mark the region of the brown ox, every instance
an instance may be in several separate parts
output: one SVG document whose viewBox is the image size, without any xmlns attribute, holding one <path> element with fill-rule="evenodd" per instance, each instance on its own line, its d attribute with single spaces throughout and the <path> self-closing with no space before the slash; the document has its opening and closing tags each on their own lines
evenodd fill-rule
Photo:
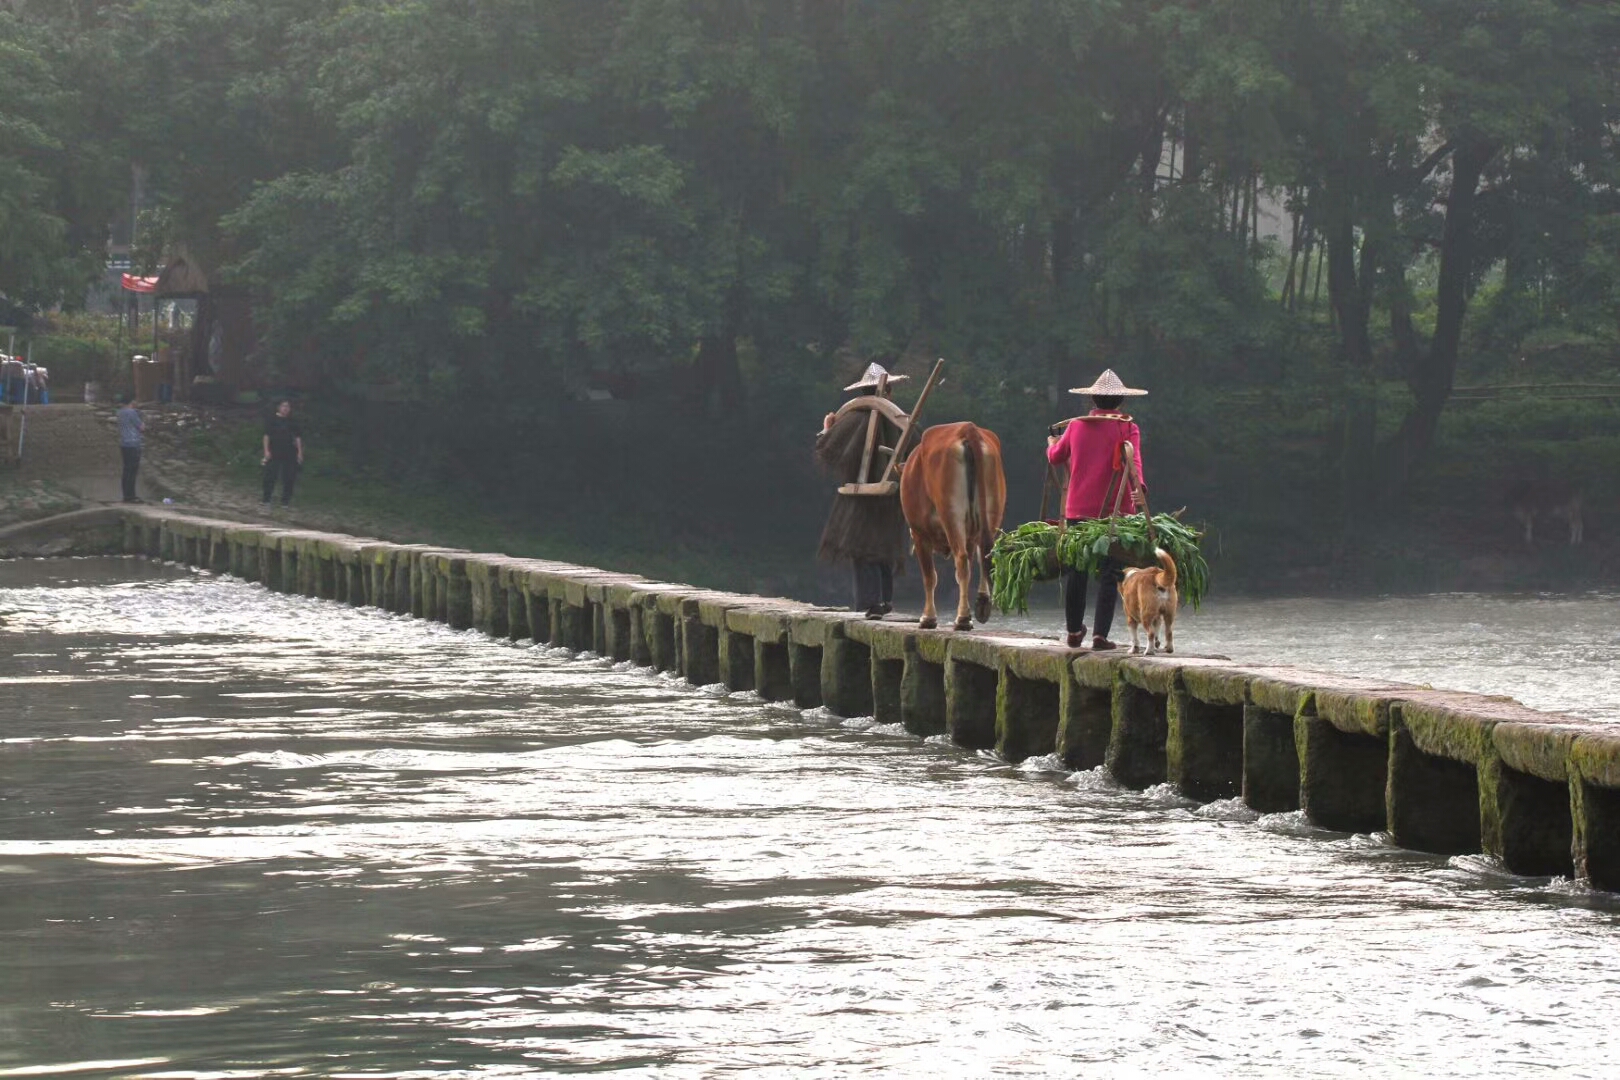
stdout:
<svg viewBox="0 0 1620 1080">
<path fill-rule="evenodd" d="M 923 432 L 919 445 L 905 463 L 900 486 L 901 502 L 922 574 L 926 597 L 924 613 L 918 625 L 925 629 L 937 626 L 934 592 L 938 581 L 933 555 L 948 552 L 954 560 L 959 599 L 955 629 L 966 630 L 972 627 L 969 601 L 974 563 L 981 567 L 976 609 L 979 622 L 988 620 L 991 607 L 987 555 L 1001 526 L 1005 505 L 1005 483 L 999 438 L 993 433 L 965 422 L 931 427 Z"/>
</svg>

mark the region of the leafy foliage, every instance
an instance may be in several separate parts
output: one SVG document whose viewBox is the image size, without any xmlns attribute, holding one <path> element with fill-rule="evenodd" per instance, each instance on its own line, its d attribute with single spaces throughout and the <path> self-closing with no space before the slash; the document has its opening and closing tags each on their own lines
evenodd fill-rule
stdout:
<svg viewBox="0 0 1620 1080">
<path fill-rule="evenodd" d="M 1062 567 L 1071 567 L 1087 574 L 1096 574 L 1108 558 L 1118 559 L 1133 565 L 1152 565 L 1156 547 L 1166 550 L 1177 563 L 1179 593 L 1196 610 L 1207 592 L 1209 568 L 1201 550 L 1202 533 L 1169 514 L 1154 514 L 1151 533 L 1143 513 L 1100 519 L 1085 519 L 1062 530 L 1045 522 L 1029 522 L 1000 535 L 992 549 L 992 599 L 1002 612 L 1026 612 L 1030 590 L 1035 581 L 1056 579 Z"/>
<path fill-rule="evenodd" d="M 17 318 L 74 298 L 97 272 L 101 253 L 92 245 L 96 234 L 84 225 L 96 214 L 108 215 L 111 189 L 105 185 L 107 158 L 88 137 L 94 110 L 90 96 L 72 81 L 82 54 L 56 27 L 0 7 L 0 68 L 6 72 L 7 90 L 0 98 L 0 322 L 21 321 Z"/>
<path fill-rule="evenodd" d="M 937 408 L 988 424 L 1030 461 L 1071 380 L 1108 364 L 1155 388 L 1154 407 L 1177 416 L 1161 457 L 1253 535 L 1305 532 L 1284 502 L 1307 503 L 1319 545 L 1356 530 L 1372 504 L 1421 488 L 1457 382 L 1485 371 L 1532 378 L 1575 348 L 1599 365 L 1620 341 L 1615 70 L 1620 70 L 1620 8 L 1571 0 L 1164 0 L 896 0 L 880 3 L 700 0 L 6 0 L 0 3 L 0 54 L 11 77 L 0 110 L 0 303 L 28 314 L 77 301 L 136 172 L 145 192 L 141 260 L 184 252 L 222 286 L 253 292 L 261 380 L 315 383 L 334 395 L 385 386 L 412 417 L 391 449 L 447 476 L 483 475 L 498 490 L 529 483 L 535 459 L 623 435 L 579 403 L 604 396 L 685 429 L 724 416 L 784 481 L 781 501 L 813 519 L 791 433 L 869 358 L 915 372 L 937 354 L 953 362 Z M 1314 403 L 1283 406 L 1289 499 L 1256 480 L 1271 430 L 1248 430 L 1208 400 L 1208 389 Z M 713 465 L 694 446 L 684 472 Z"/>
</svg>

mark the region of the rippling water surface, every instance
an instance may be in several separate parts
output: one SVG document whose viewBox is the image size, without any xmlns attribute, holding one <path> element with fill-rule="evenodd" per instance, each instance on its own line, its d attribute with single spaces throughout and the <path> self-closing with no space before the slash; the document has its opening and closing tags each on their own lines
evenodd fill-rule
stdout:
<svg viewBox="0 0 1620 1080">
<path fill-rule="evenodd" d="M 1017 768 L 934 741 L 695 688 L 651 674 L 132 560 L 0 564 L 0 1075 L 490 1077 L 600 1071 L 649 1076 L 1391 1076 L 1612 1075 L 1620 1040 L 1620 902 L 1566 882 L 1507 877 L 1482 858 L 1436 859 L 1224 803 L 1200 807 L 1161 789 L 1137 794 L 1041 760 Z M 1287 633 L 1272 608 L 1266 632 Z"/>
</svg>

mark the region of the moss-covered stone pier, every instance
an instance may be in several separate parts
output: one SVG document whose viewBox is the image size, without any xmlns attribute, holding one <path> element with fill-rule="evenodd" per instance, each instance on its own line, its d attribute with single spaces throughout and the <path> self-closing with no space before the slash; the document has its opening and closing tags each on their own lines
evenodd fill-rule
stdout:
<svg viewBox="0 0 1620 1080">
<path fill-rule="evenodd" d="M 1238 797 L 1258 812 L 1302 811 L 1310 821 L 1340 831 L 1385 832 L 1402 847 L 1443 854 L 1487 852 L 1514 873 L 1575 876 L 1603 889 L 1620 891 L 1620 727 L 1531 710 L 1511 700 L 1210 658 L 1071 653 L 1046 640 L 1016 634 L 921 631 L 910 622 L 870 620 L 789 600 L 722 593 L 579 566 L 203 518 L 150 506 L 77 512 L 0 531 L 0 556 L 132 553 L 230 574 L 273 589 L 442 622 L 456 628 L 590 652 L 807 708 L 822 706 L 841 716 L 872 716 L 922 736 L 945 734 L 964 747 L 994 751 L 1010 761 L 1051 754 L 1073 769 L 1104 767 L 1130 788 L 1168 783 L 1196 801 Z"/>
</svg>

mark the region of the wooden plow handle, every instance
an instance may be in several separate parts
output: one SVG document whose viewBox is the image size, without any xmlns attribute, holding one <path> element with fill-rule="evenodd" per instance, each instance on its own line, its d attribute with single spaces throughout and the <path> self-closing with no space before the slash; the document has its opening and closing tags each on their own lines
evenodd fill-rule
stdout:
<svg viewBox="0 0 1620 1080">
<path fill-rule="evenodd" d="M 916 430 L 918 419 L 937 380 L 945 359 L 939 358 L 936 363 L 915 404 L 903 428 L 893 454 L 879 482 L 883 483 L 889 481 L 893 473 L 900 467 L 912 434 Z"/>
</svg>

